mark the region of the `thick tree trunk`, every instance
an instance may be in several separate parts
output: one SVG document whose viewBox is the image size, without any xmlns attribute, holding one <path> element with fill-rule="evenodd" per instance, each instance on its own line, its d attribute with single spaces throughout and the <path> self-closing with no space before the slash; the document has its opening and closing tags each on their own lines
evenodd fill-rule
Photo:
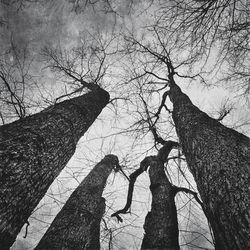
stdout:
<svg viewBox="0 0 250 250">
<path fill-rule="evenodd" d="M 78 141 L 83 135 L 95 120 L 109 100 L 109 94 L 101 88 L 79 97 L 59 103 L 39 113 L 15 122 L 0 127 L 0 198 L 0 239 L 1 249 L 8 249 L 13 243 L 18 233 L 29 217 L 34 209 L 45 194 L 50 185 L 67 163 L 74 153 Z"/>
<path fill-rule="evenodd" d="M 107 179 L 113 168 L 119 164 L 117 156 L 112 155 L 108 155 L 99 163 L 98 163 L 72 194 L 62 209 L 58 214 L 41 240 L 35 250 L 45 250 L 49 249 L 58 250 L 64 249 L 65 250 L 78 250 L 82 249 L 87 250 L 87 249 L 91 250 L 100 249 L 100 244 L 99 240 L 100 232 L 100 223 L 105 210 L 105 200 L 102 195 Z"/>
<path fill-rule="evenodd" d="M 173 103 L 173 118 L 178 136 L 189 167 L 195 179 L 200 194 L 203 201 L 206 215 L 213 229 L 215 239 L 216 249 L 250 249 L 250 229 L 249 225 L 250 217 L 250 194 L 249 189 L 250 177 L 250 139 L 242 134 L 226 127 L 197 108 L 175 83 L 172 79 L 170 87 L 170 98 Z"/>
<path fill-rule="evenodd" d="M 179 246 L 178 236 L 179 236 L 178 228 L 177 213 L 175 203 L 175 198 L 176 190 L 169 181 L 165 173 L 163 164 L 156 156 L 152 156 L 150 161 L 150 165 L 149 174 L 151 183 L 150 188 L 152 195 L 152 199 L 151 212 L 148 213 L 145 219 L 144 229 L 145 233 L 142 244 L 141 249 L 168 250 L 176 250 L 180 249 Z"/>
</svg>

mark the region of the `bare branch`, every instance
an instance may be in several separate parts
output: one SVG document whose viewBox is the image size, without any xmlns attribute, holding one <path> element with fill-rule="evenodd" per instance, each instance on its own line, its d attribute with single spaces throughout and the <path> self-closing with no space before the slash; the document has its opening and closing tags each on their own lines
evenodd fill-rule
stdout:
<svg viewBox="0 0 250 250">
<path fill-rule="evenodd" d="M 158 160 L 164 164 L 167 160 L 170 152 L 173 148 L 178 147 L 179 143 L 172 141 L 167 141 L 164 146 L 160 149 L 157 156 L 149 156 L 145 158 L 144 159 L 140 164 L 140 168 L 133 172 L 130 176 L 128 192 L 126 205 L 125 205 L 123 209 L 119 210 L 111 215 L 111 217 L 116 217 L 120 223 L 123 221 L 119 214 L 126 214 L 131 206 L 132 202 L 133 193 L 134 187 L 134 185 L 138 176 L 148 169 L 153 158 L 157 157 Z"/>
</svg>

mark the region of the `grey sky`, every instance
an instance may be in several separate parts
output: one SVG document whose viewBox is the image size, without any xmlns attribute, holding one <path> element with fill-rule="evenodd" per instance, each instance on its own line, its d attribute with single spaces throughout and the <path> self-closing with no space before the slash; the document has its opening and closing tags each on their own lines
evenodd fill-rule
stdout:
<svg viewBox="0 0 250 250">
<path fill-rule="evenodd" d="M 112 7 L 114 12 L 102 1 L 98 4 L 84 8 L 83 1 L 55 0 L 57 1 L 39 1 L 35 3 L 28 3 L 18 11 L 11 5 L 0 3 L 0 19 L 5 21 L 0 27 L 0 33 L 1 55 L 10 48 L 11 42 L 19 49 L 23 49 L 27 46 L 29 52 L 28 56 L 33 59 L 31 68 L 31 72 L 39 83 L 43 84 L 39 91 L 34 91 L 34 98 L 43 101 L 47 98 L 52 101 L 70 87 L 63 82 L 64 78 L 58 79 L 54 73 L 45 68 L 41 55 L 41 50 L 46 46 L 65 49 L 70 49 L 80 44 L 83 38 L 100 33 L 106 38 L 112 34 L 123 35 L 127 32 L 134 32 L 140 36 L 145 32 L 145 27 L 153 21 L 156 7 L 142 1 L 138 1 L 131 7 L 128 1 L 115 1 Z M 43 208 L 36 212 L 30 222 L 28 237 L 23 240 L 25 226 L 19 236 L 19 240 L 13 248 L 19 250 L 23 243 L 25 249 L 32 249 L 46 228 L 69 195 L 88 172 L 104 155 L 110 153 L 117 154 L 124 163 L 127 159 L 128 174 L 132 168 L 137 168 L 144 156 L 148 154 L 156 154 L 155 150 L 146 151 L 152 147 L 152 136 L 148 135 L 143 138 L 140 145 L 134 143 L 134 134 L 122 134 L 123 130 L 128 127 L 136 120 L 133 116 L 136 112 L 135 103 L 125 105 L 122 101 L 118 101 L 118 110 L 114 109 L 111 105 L 103 111 L 99 118 L 84 137 L 80 141 L 75 155 L 47 193 L 47 197 L 37 206 Z M 178 78 L 177 82 L 188 95 L 195 105 L 214 117 L 218 117 L 218 110 L 228 98 L 234 106 L 232 112 L 223 122 L 227 125 L 249 134 L 249 104 L 246 99 L 238 96 L 230 86 L 205 86 L 196 81 L 185 80 Z M 135 226 L 129 226 L 125 230 L 126 234 L 119 230 L 116 241 L 121 249 L 137 249 L 143 232 L 142 225 L 145 215 L 150 206 L 150 197 L 148 189 L 148 177 L 146 173 L 139 181 L 136 193 L 136 201 L 132 211 L 136 214 L 127 215 L 127 225 L 133 222 Z M 111 65 L 109 73 L 104 79 L 104 85 L 110 92 L 112 98 L 127 95 L 133 87 L 126 88 L 130 85 L 119 85 L 123 80 L 125 68 L 128 61 L 122 61 L 123 57 L 115 56 L 108 59 Z M 111 175 L 106 192 L 107 202 L 114 209 L 121 208 L 126 196 L 126 188 L 127 182 L 120 176 Z M 121 226 L 114 219 L 109 219 L 109 225 L 115 230 Z M 155 95 L 150 105 L 154 106 L 160 102 L 159 96 Z M 119 40 L 111 46 L 111 52 L 116 46 L 120 49 L 120 44 Z M 177 178 L 178 173 L 174 169 L 174 162 L 172 166 L 173 176 Z M 185 210 L 179 219 L 183 222 L 186 215 Z M 11 54 L 8 54 L 8 61 L 12 60 Z M 146 34 L 150 40 L 153 34 Z M 118 188 L 118 192 L 108 193 Z M 178 197 L 180 204 L 185 202 Z M 194 214 L 199 218 L 195 207 Z M 244 126 L 238 126 L 242 123 L 248 123 Z M 113 211 L 107 209 L 109 215 Z M 187 168 L 183 167 L 189 176 Z M 107 136 L 116 133 L 116 136 Z M 171 107 L 170 101 L 166 102 Z M 130 113 L 131 117 L 126 116 Z"/>
</svg>

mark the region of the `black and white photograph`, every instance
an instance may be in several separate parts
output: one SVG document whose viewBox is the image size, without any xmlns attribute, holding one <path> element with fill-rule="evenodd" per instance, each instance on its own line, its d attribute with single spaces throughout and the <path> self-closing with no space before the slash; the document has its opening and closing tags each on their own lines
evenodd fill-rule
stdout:
<svg viewBox="0 0 250 250">
<path fill-rule="evenodd" d="M 0 0 L 0 250 L 250 250 L 250 0 Z"/>
</svg>

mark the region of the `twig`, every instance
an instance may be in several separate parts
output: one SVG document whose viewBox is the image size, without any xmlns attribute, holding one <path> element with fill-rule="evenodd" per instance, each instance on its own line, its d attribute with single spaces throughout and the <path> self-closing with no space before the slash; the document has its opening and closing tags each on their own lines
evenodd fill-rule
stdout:
<svg viewBox="0 0 250 250">
<path fill-rule="evenodd" d="M 187 188 L 174 186 L 174 187 L 176 191 L 176 193 L 180 192 L 184 192 L 187 193 L 192 194 L 195 199 L 200 205 L 204 212 L 204 206 L 202 202 L 199 198 L 197 192 L 195 192 Z"/>
</svg>

